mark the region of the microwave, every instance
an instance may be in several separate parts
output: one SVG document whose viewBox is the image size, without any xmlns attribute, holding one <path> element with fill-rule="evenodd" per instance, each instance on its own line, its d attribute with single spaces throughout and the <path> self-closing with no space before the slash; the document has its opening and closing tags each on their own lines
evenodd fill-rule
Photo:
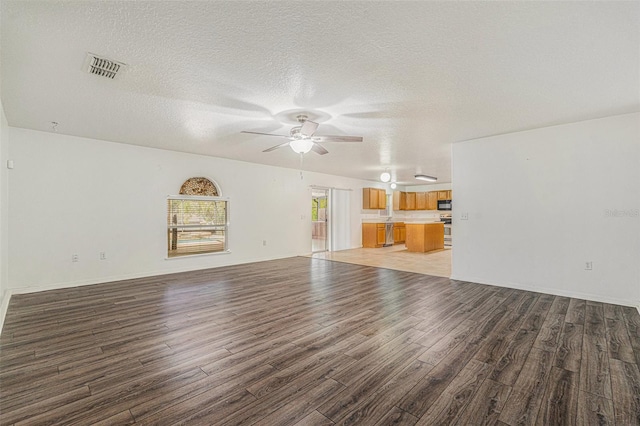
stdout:
<svg viewBox="0 0 640 426">
<path fill-rule="evenodd" d="M 440 210 L 452 210 L 452 200 L 438 200 L 437 203 L 437 209 Z"/>
</svg>

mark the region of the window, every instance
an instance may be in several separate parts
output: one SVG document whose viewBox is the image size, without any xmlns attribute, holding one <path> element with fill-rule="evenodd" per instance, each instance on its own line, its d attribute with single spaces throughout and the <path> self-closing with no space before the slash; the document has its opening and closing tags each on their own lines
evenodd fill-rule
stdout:
<svg viewBox="0 0 640 426">
<path fill-rule="evenodd" d="M 167 202 L 167 227 L 168 257 L 171 258 L 189 255 L 222 252 L 228 251 L 228 200 L 216 197 L 179 195 L 168 197 Z"/>
</svg>

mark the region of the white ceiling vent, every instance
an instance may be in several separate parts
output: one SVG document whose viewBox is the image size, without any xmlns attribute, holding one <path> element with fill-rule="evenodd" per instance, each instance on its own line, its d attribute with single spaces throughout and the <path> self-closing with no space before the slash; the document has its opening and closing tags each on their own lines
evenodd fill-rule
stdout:
<svg viewBox="0 0 640 426">
<path fill-rule="evenodd" d="M 123 70 L 126 64 L 108 59 L 91 53 L 87 53 L 83 69 L 89 73 L 108 78 L 113 79 Z"/>
</svg>

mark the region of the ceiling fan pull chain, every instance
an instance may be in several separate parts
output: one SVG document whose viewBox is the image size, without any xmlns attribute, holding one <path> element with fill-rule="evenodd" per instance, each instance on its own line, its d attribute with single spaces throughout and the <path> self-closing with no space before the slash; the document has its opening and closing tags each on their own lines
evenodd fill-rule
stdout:
<svg viewBox="0 0 640 426">
<path fill-rule="evenodd" d="M 302 168 L 303 164 L 303 160 L 304 156 L 303 153 L 300 153 L 300 179 L 303 180 L 303 172 Z"/>
</svg>

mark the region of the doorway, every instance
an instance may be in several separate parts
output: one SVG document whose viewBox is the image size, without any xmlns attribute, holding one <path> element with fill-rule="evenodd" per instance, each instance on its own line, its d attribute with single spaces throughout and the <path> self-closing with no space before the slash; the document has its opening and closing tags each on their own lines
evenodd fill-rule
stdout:
<svg viewBox="0 0 640 426">
<path fill-rule="evenodd" d="M 312 228 L 312 253 L 323 252 L 327 251 L 329 248 L 328 232 L 329 222 L 329 189 L 317 188 L 313 188 L 312 191 L 311 210 Z"/>
</svg>

